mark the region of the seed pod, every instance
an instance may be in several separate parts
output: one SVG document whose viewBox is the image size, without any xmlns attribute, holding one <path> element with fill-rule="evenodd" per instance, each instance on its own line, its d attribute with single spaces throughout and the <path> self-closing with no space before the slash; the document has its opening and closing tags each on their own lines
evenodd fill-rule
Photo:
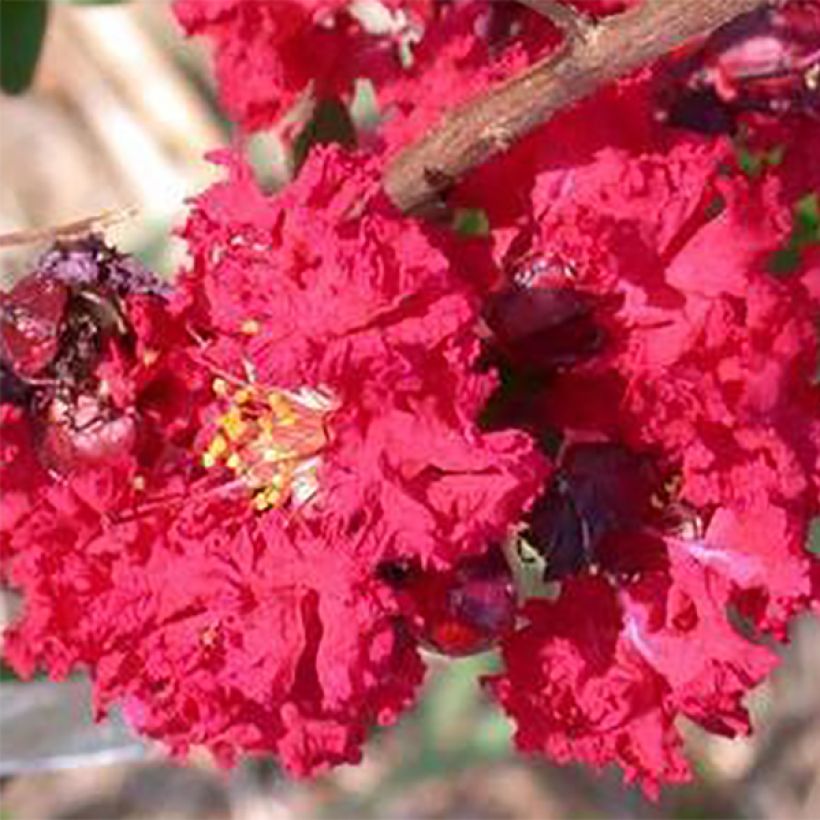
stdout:
<svg viewBox="0 0 820 820">
<path fill-rule="evenodd" d="M 489 650 L 514 626 L 517 602 L 513 576 L 501 550 L 494 548 L 484 554 L 465 558 L 451 571 L 434 571 L 394 564 L 383 565 L 380 574 L 385 581 L 396 588 L 410 632 L 424 647 L 448 656 L 466 656 Z"/>
</svg>

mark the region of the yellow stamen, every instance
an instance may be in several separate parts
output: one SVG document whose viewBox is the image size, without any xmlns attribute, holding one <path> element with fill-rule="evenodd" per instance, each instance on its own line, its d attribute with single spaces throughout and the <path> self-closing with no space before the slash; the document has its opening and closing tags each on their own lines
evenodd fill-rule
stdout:
<svg viewBox="0 0 820 820">
<path fill-rule="evenodd" d="M 226 452 L 228 448 L 228 442 L 222 435 L 217 434 L 211 442 L 207 451 L 213 458 L 218 458 Z"/>
<path fill-rule="evenodd" d="M 232 407 L 228 412 L 219 419 L 219 425 L 227 436 L 232 441 L 237 441 L 242 437 L 246 430 L 247 426 L 242 415 L 242 410 L 238 407 Z"/>
<path fill-rule="evenodd" d="M 201 458 L 203 466 L 210 468 L 223 465 L 251 490 L 253 508 L 262 511 L 277 507 L 292 499 L 299 503 L 315 493 L 315 488 L 309 494 L 304 491 L 308 482 L 313 489 L 316 484 L 316 458 L 328 442 L 325 417 L 332 409 L 332 403 L 326 395 L 304 389 L 296 392 L 281 390 L 262 390 L 250 382 L 239 388 L 231 388 L 225 379 L 215 379 L 212 386 L 215 394 L 221 397 L 225 406 L 223 414 L 216 419 L 216 431 Z M 305 467 L 313 461 L 309 477 L 305 473 Z"/>
</svg>

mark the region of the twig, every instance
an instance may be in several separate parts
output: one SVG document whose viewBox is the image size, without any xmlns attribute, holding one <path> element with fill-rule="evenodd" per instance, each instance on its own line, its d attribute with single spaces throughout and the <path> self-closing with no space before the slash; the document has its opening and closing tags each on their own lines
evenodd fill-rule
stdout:
<svg viewBox="0 0 820 820">
<path fill-rule="evenodd" d="M 400 152 L 387 167 L 384 188 L 397 207 L 406 212 L 423 213 L 436 205 L 440 196 L 468 171 L 501 152 L 559 111 L 588 96 L 607 83 L 663 55 L 694 37 L 706 34 L 742 14 L 763 5 L 763 0 L 644 0 L 637 7 L 593 26 L 590 36 L 569 36 L 566 46 L 513 78 L 445 115 L 437 127 L 424 138 Z M 557 23 L 558 3 L 537 1 Z M 577 26 L 568 17 L 564 17 L 565 25 Z"/>
<path fill-rule="evenodd" d="M 56 226 L 16 231 L 0 235 L 0 247 L 10 247 L 44 241 L 52 241 L 85 235 L 95 230 L 104 228 L 123 221 L 134 216 L 138 210 L 134 206 L 125 208 L 105 211 L 99 214 Z"/>
<path fill-rule="evenodd" d="M 595 25 L 593 21 L 585 15 L 566 5 L 560 0 L 518 0 L 519 3 L 528 7 L 546 17 L 559 29 L 563 32 L 568 41 L 583 39 L 591 32 Z"/>
</svg>

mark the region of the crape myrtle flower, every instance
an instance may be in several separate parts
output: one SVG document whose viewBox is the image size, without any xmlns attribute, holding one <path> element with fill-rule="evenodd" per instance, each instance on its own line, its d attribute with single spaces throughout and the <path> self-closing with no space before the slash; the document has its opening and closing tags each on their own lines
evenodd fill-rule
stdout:
<svg viewBox="0 0 820 820">
<path fill-rule="evenodd" d="M 413 51 L 413 62 L 400 72 L 396 72 L 378 82 L 378 102 L 385 115 L 378 132 L 386 154 L 391 155 L 428 133 L 446 113 L 531 65 L 551 52 L 561 41 L 560 33 L 545 16 L 517 2 L 479 1 L 441 5 L 439 14 L 428 23 L 422 38 Z"/>
<path fill-rule="evenodd" d="M 458 653 L 483 649 L 512 627 L 513 609 L 507 577 L 485 554 L 505 537 L 545 478 L 547 462 L 521 432 L 481 433 L 474 420 L 496 379 L 476 371 L 478 298 L 422 227 L 396 213 L 380 193 L 378 167 L 331 149 L 313 151 L 296 182 L 274 198 L 262 194 L 242 160 L 231 151 L 218 155 L 229 176 L 196 199 L 184 231 L 192 262 L 152 320 L 125 317 L 137 339 L 137 355 L 102 360 L 95 372 L 150 430 L 152 446 L 132 448 L 124 464 L 97 463 L 58 479 L 44 472 L 28 474 L 33 448 L 29 418 L 16 408 L 4 420 L 4 482 L 19 484 L 7 547 L 7 577 L 25 596 L 24 616 L 7 635 L 6 655 L 24 675 L 39 666 L 59 677 L 80 664 L 90 670 L 98 715 L 119 702 L 132 726 L 180 755 L 199 745 L 227 764 L 243 753 L 274 754 L 292 774 L 310 774 L 337 763 L 357 761 L 369 727 L 392 723 L 413 700 L 424 671 L 419 644 Z M 414 588 L 395 583 L 398 567 L 413 566 Z M 154 350 L 152 374 L 140 371 L 146 351 Z M 452 576 L 447 590 L 435 578 Z"/>
<path fill-rule="evenodd" d="M 817 560 L 804 549 L 809 522 L 817 514 L 820 436 L 816 382 L 818 270 L 812 249 L 789 275 L 775 275 L 770 261 L 792 232 L 794 201 L 815 189 L 815 173 L 805 157 L 817 140 L 817 125 L 803 124 L 783 145 L 782 162 L 753 180 L 732 169 L 732 148 L 724 138 L 705 139 L 653 126 L 652 91 L 645 75 L 620 84 L 545 126 L 539 135 L 472 177 L 458 194 L 489 212 L 497 257 L 508 270 L 508 283 L 490 299 L 499 355 L 540 380 L 540 396 L 527 404 L 527 429 L 553 431 L 559 444 L 555 473 L 526 518 L 525 538 L 545 560 L 544 580 L 561 584 L 554 600 L 530 600 L 523 609 L 524 626 L 502 640 L 505 669 L 487 684 L 517 725 L 516 744 L 525 751 L 601 767 L 615 762 L 648 792 L 691 777 L 677 723 L 682 716 L 713 732 L 733 737 L 750 729 L 743 698 L 773 668 L 777 656 L 762 644 L 786 637 L 791 618 L 817 605 Z M 526 318 L 523 340 L 571 330 L 578 343 L 564 350 L 562 338 L 530 352 L 510 331 L 518 311 Z M 503 201 L 487 194 L 492 180 L 526 168 L 534 182 Z M 610 124 L 630 111 L 642 114 L 610 139 Z M 598 124 L 572 138 L 581 117 Z"/>
<path fill-rule="evenodd" d="M 335 454 L 334 469 L 327 463 L 324 491 L 317 494 L 315 508 L 327 506 L 324 514 L 346 520 L 359 506 L 336 510 L 332 498 L 361 499 L 414 514 L 397 529 L 399 540 L 426 562 L 480 551 L 503 533 L 512 513 L 528 494 L 527 470 L 517 476 L 505 471 L 504 452 L 514 460 L 532 456 L 524 435 L 480 436 L 472 425 L 496 379 L 473 369 L 480 347 L 474 328 L 480 299 L 446 254 L 433 245 L 426 229 L 398 216 L 381 192 L 378 166 L 333 150 L 318 151 L 297 182 L 274 198 L 262 195 L 246 167 L 227 154 L 220 158 L 230 166 L 230 181 L 213 187 L 200 198 L 184 232 L 193 254 L 193 263 L 179 283 L 188 322 L 205 343 L 191 354 L 234 382 L 251 374 L 255 383 L 312 398 L 325 416 L 322 447 Z M 225 434 L 226 397 L 216 390 L 213 403 L 221 422 L 205 425 L 205 436 Z M 398 497 L 384 475 L 411 482 L 414 490 Z M 396 391 L 396 401 L 385 401 L 386 389 Z M 226 405 L 242 404 L 235 394 Z M 438 523 L 429 511 L 445 517 Z M 388 496 L 370 496 L 377 489 Z"/>
<path fill-rule="evenodd" d="M 222 101 L 229 113 L 245 130 L 254 130 L 274 124 L 310 85 L 319 98 L 349 94 L 355 78 L 366 76 L 376 79 L 401 70 L 401 53 L 418 40 L 437 0 L 175 0 L 173 11 L 187 34 L 205 37 L 213 48 L 216 76 Z"/>
<path fill-rule="evenodd" d="M 188 35 L 204 37 L 213 47 L 216 76 L 221 98 L 230 114 L 246 132 L 277 125 L 288 133 L 292 130 L 283 115 L 309 90 L 319 100 L 334 98 L 351 101 L 356 78 L 368 78 L 375 86 L 381 118 L 379 137 L 391 152 L 426 130 L 443 112 L 545 55 L 560 41 L 560 34 L 545 16 L 510 0 L 269 0 L 175 0 L 174 13 Z M 608 3 L 599 12 L 612 11 L 617 4 Z"/>
<path fill-rule="evenodd" d="M 0 540 L 3 578 L 27 591 L 30 620 L 40 620 L 46 657 L 54 649 L 50 671 L 59 677 L 72 662 L 55 658 L 76 658 L 77 647 L 62 646 L 61 607 L 69 611 L 75 596 L 68 595 L 60 602 L 63 585 L 79 587 L 92 568 L 73 561 L 78 577 L 61 557 L 60 544 L 82 544 L 125 497 L 131 497 L 144 481 L 139 472 L 165 459 L 185 430 L 195 385 L 173 326 L 168 324 L 164 298 L 158 294 L 166 288 L 135 261 L 106 246 L 100 237 L 94 236 L 58 243 L 41 258 L 36 269 L 18 282 L 0 301 L 0 360 L 16 391 L 2 396 L 0 481 L 3 489 Z M 44 646 L 21 647 L 18 661 L 24 670 Z M 36 589 L 45 589 L 40 609 Z M 57 618 L 53 633 L 45 625 Z M 8 634 L 11 657 L 15 638 Z"/>
</svg>

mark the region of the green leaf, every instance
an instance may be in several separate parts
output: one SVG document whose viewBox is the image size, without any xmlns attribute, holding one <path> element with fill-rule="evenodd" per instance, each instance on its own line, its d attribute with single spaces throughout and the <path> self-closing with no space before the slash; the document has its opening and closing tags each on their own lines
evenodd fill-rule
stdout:
<svg viewBox="0 0 820 820">
<path fill-rule="evenodd" d="M 764 167 L 764 160 L 762 155 L 751 151 L 744 147 L 740 147 L 737 151 L 737 161 L 740 169 L 749 179 L 757 179 L 761 174 Z"/>
<path fill-rule="evenodd" d="M 378 99 L 373 82 L 366 78 L 359 78 L 355 81 L 353 98 L 350 104 L 350 115 L 357 129 L 363 131 L 375 131 L 384 119 L 379 109 Z"/>
<path fill-rule="evenodd" d="M 808 541 L 807 539 L 806 549 L 812 554 L 820 558 L 820 517 L 816 517 L 810 522 Z"/>
<path fill-rule="evenodd" d="M 8 94 L 20 94 L 28 88 L 32 80 L 41 50 L 46 28 L 49 8 L 47 0 L 0 0 L 0 87 Z"/>
<path fill-rule="evenodd" d="M 820 242 L 820 197 L 816 192 L 805 196 L 796 203 L 794 210 L 795 223 L 794 228 L 795 240 L 802 245 Z"/>
<path fill-rule="evenodd" d="M 816 193 L 809 193 L 796 202 L 793 209 L 793 218 L 792 231 L 784 247 L 779 249 L 773 253 L 769 261 L 769 270 L 777 276 L 787 276 L 798 270 L 801 264 L 803 251 L 814 245 L 820 244 L 820 196 Z"/>
<path fill-rule="evenodd" d="M 7 665 L 4 660 L 0 659 L 0 682 L 13 681 L 19 681 L 20 679 L 11 667 Z"/>
<path fill-rule="evenodd" d="M 793 273 L 800 267 L 801 257 L 799 250 L 790 245 L 790 246 L 775 251 L 769 261 L 769 268 L 772 273 L 778 276 L 787 276 Z"/>
<path fill-rule="evenodd" d="M 328 98 L 317 102 L 311 117 L 294 141 L 293 152 L 294 165 L 297 169 L 301 168 L 313 146 L 321 144 L 339 144 L 347 148 L 355 148 L 357 143 L 356 131 L 349 110 L 340 99 Z"/>
<path fill-rule="evenodd" d="M 754 150 L 747 145 L 746 141 L 747 137 L 743 134 L 735 140 L 735 155 L 738 166 L 743 174 L 750 179 L 758 179 L 769 168 L 777 167 L 782 164 L 785 154 L 785 149 L 784 145 L 778 145 L 768 150 Z"/>
<path fill-rule="evenodd" d="M 453 227 L 455 231 L 465 236 L 474 237 L 485 237 L 489 235 L 490 231 L 490 225 L 488 217 L 485 211 L 480 208 L 457 208 L 454 213 L 453 218 Z"/>
</svg>

